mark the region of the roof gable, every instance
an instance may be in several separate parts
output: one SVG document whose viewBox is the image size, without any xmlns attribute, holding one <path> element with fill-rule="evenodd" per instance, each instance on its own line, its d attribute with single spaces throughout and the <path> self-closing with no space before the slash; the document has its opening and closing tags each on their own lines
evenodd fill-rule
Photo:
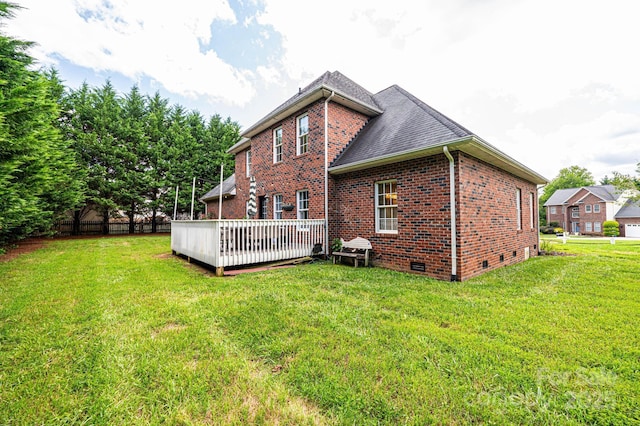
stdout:
<svg viewBox="0 0 640 426">
<path fill-rule="evenodd" d="M 305 87 L 300 89 L 297 93 L 246 130 L 241 133 L 243 137 L 249 138 L 263 131 L 279 121 L 320 99 L 328 97 L 333 94 L 332 101 L 339 103 L 370 116 L 375 116 L 382 112 L 371 93 L 353 81 L 337 71 L 331 72 L 327 71 L 318 78 Z"/>
<path fill-rule="evenodd" d="M 601 199 L 602 201 L 609 202 L 617 201 L 621 194 L 613 185 L 595 185 L 593 186 L 586 186 L 574 188 L 560 189 L 555 191 L 543 206 L 562 205 L 571 202 L 571 199 L 577 194 L 581 195 L 579 199 L 572 200 L 576 203 L 590 193 Z"/>
</svg>

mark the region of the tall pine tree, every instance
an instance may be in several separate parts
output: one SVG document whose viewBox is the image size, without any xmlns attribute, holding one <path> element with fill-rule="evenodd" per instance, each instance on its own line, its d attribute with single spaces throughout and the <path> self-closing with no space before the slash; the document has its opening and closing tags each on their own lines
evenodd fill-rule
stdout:
<svg viewBox="0 0 640 426">
<path fill-rule="evenodd" d="M 27 52 L 31 44 L 0 33 L 0 201 L 0 246 L 27 236 L 35 232 L 48 230 L 55 219 L 65 211 L 75 206 L 82 198 L 82 185 L 78 179 L 78 172 L 74 153 L 70 150 L 68 141 L 62 137 L 58 121 L 60 114 L 58 102 L 61 95 L 61 83 L 54 72 L 46 73 L 29 69 L 34 62 Z M 0 2 L 0 21 L 11 17 L 15 6 L 6 2 Z"/>
</svg>

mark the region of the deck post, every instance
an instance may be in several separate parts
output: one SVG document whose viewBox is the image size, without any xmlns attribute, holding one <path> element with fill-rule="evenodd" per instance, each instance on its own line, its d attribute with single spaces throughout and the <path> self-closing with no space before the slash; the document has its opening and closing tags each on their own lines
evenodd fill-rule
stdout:
<svg viewBox="0 0 640 426">
<path fill-rule="evenodd" d="M 218 277 L 223 277 L 224 275 L 224 267 L 216 267 L 215 274 Z"/>
</svg>

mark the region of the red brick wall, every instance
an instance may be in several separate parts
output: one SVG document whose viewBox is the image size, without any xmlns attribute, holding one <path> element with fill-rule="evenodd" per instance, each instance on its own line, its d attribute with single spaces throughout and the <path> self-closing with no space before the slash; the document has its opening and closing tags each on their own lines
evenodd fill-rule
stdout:
<svg viewBox="0 0 640 426">
<path fill-rule="evenodd" d="M 447 280 L 451 277 L 450 218 L 449 193 L 449 162 L 443 154 L 335 176 L 335 190 L 330 197 L 332 208 L 330 219 L 330 239 L 338 237 L 348 240 L 360 236 L 372 241 L 375 264 L 397 270 L 410 271 L 410 262 L 420 262 L 426 265 L 426 275 Z M 533 214 L 534 224 L 531 228 L 529 194 L 536 194 L 536 186 L 465 154 L 453 152 L 456 166 L 458 249 L 458 279 L 465 280 L 488 270 L 524 260 L 524 248 L 529 246 L 530 256 L 537 255 L 538 235 L 535 204 Z M 375 232 L 375 181 L 397 179 L 398 203 L 398 234 L 380 234 Z M 516 230 L 516 187 L 522 190 L 522 230 Z M 487 261 L 487 267 L 483 267 L 483 261 Z"/>
<path fill-rule="evenodd" d="M 460 153 L 457 160 L 457 172 L 459 232 L 458 238 L 460 262 L 459 275 L 465 279 L 498 267 L 523 261 L 525 257 L 524 247 L 529 247 L 530 257 L 538 254 L 538 241 L 536 185 L 525 181 L 473 157 Z M 517 227 L 516 188 L 521 189 L 521 231 Z M 533 194 L 533 217 L 531 213 L 530 194 Z M 483 261 L 487 262 L 484 268 Z"/>
<path fill-rule="evenodd" d="M 347 240 L 357 237 L 362 237 L 371 241 L 373 247 L 375 264 L 395 270 L 410 271 L 410 261 L 425 263 L 427 275 L 448 281 L 451 274 L 450 249 L 448 162 L 443 154 L 427 158 L 408 161 L 335 176 L 335 188 L 329 203 L 335 207 L 330 218 L 330 240 L 337 237 Z M 375 233 L 375 182 L 391 179 L 397 180 L 398 203 L 398 234 Z"/>
<path fill-rule="evenodd" d="M 554 214 L 551 213 L 551 206 L 546 206 L 546 214 L 547 224 L 549 227 L 551 222 L 557 222 L 559 227 L 564 228 L 565 224 L 565 217 L 563 212 L 563 208 L 563 205 L 554 206 L 556 209 L 556 213 Z"/>
<path fill-rule="evenodd" d="M 283 211 L 283 219 L 295 219 L 297 215 L 296 194 L 299 190 L 309 190 L 309 219 L 324 219 L 324 99 L 319 101 L 275 124 L 268 129 L 253 137 L 251 141 L 252 159 L 252 175 L 256 177 L 257 196 L 267 196 L 267 218 L 273 218 L 273 196 L 280 193 L 283 197 L 283 204 L 291 204 L 296 207 L 291 212 Z M 366 123 L 368 117 L 332 102 L 328 104 L 329 114 L 329 163 L 341 152 L 348 143 Z M 227 211 L 227 206 L 223 203 L 224 217 L 243 217 L 245 213 L 245 204 L 249 197 L 249 179 L 246 175 L 246 151 L 236 154 L 236 203 L 229 206 L 233 211 Z M 309 121 L 308 152 L 301 155 L 296 154 L 297 118 L 304 113 L 308 113 Z M 283 141 L 282 148 L 282 162 L 273 163 L 273 131 L 282 126 Z"/>
<path fill-rule="evenodd" d="M 349 109 L 339 104 L 329 102 L 329 118 L 328 122 L 329 134 L 328 142 L 329 146 L 329 164 L 335 159 L 364 126 L 367 122 L 369 118 L 364 115 Z"/>
<path fill-rule="evenodd" d="M 223 202 L 222 219 L 233 219 L 244 218 L 246 211 L 246 205 L 245 201 L 240 199 L 237 197 L 224 197 Z M 218 200 L 207 202 L 207 218 L 216 219 L 218 218 Z"/>
</svg>

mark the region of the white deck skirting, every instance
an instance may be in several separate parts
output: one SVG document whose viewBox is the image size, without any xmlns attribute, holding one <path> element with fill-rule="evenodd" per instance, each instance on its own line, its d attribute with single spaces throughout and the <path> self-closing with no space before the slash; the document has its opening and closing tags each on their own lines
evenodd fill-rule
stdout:
<svg viewBox="0 0 640 426">
<path fill-rule="evenodd" d="M 323 218 L 309 220 L 218 220 L 172 221 L 171 228 L 171 248 L 174 253 L 183 255 L 220 269 L 219 274 L 224 267 L 261 263 L 310 256 L 316 243 L 324 246 L 325 234 Z M 323 247 L 321 254 L 327 249 Z"/>
</svg>

